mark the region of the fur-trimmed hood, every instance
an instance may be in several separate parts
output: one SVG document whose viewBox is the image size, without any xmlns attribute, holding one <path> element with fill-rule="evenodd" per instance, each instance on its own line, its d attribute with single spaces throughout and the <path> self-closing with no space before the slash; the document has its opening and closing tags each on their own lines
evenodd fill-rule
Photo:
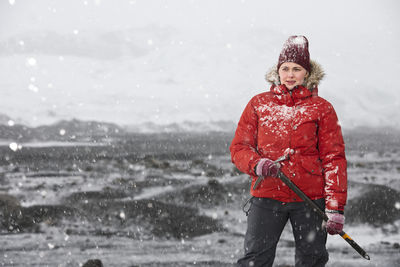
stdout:
<svg viewBox="0 0 400 267">
<path fill-rule="evenodd" d="M 315 60 L 310 60 L 311 68 L 311 70 L 308 77 L 305 79 L 304 84 L 305 87 L 312 91 L 312 90 L 318 86 L 320 81 L 322 80 L 325 75 L 325 74 L 320 64 L 314 61 Z M 265 76 L 266 80 L 271 84 L 280 85 L 280 81 L 279 76 L 277 69 L 277 65 L 274 66 L 274 67 L 269 70 Z"/>
</svg>

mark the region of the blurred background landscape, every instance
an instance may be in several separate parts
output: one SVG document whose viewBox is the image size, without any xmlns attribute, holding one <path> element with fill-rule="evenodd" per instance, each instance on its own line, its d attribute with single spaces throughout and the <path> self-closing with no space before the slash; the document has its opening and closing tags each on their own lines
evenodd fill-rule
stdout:
<svg viewBox="0 0 400 267">
<path fill-rule="evenodd" d="M 289 35 L 302 34 L 309 38 L 311 58 L 319 62 L 327 73 L 319 88 L 319 94 L 334 105 L 345 136 L 349 178 L 349 194 L 345 229 L 369 254 L 372 260 L 367 262 L 339 237 L 328 237 L 329 266 L 400 266 L 400 113 L 397 74 L 400 70 L 398 1 L 337 1 L 328 3 L 309 0 L 300 1 L 192 0 L 130 0 L 124 1 L 94 0 L 53 1 L 2 0 L 0 4 L 0 258 L 0 266 L 82 266 L 90 259 L 100 259 L 105 266 L 231 266 L 242 255 L 246 218 L 241 208 L 249 195 L 250 180 L 232 165 L 228 149 L 241 113 L 251 96 L 270 89 L 263 76 L 276 62 L 283 43 Z M 286 227 L 279 244 L 275 266 L 286 267 L 294 265 L 294 245 L 290 227 Z"/>
<path fill-rule="evenodd" d="M 73 120 L 35 128 L 19 125 L 1 125 L 1 134 L 16 142 L 4 141 L 0 147 L 2 157 L 0 164 L 0 252 L 4 254 L 0 261 L 3 266 L 37 266 L 78 266 L 90 259 L 100 259 L 105 266 L 231 266 L 243 252 L 242 247 L 246 225 L 246 217 L 241 208 L 249 194 L 250 181 L 247 175 L 242 174 L 231 164 L 228 146 L 233 136 L 233 131 L 211 130 L 210 124 L 204 125 L 195 124 L 191 131 L 183 130 L 176 125 L 171 125 L 163 130 L 157 127 L 145 133 L 132 132 L 115 124 Z M 400 131 L 393 129 L 358 128 L 344 132 L 349 169 L 349 200 L 346 209 L 346 231 L 371 255 L 372 261 L 368 262 L 359 256 L 348 244 L 337 237 L 329 237 L 328 244 L 331 260 L 328 266 L 397 266 L 400 262 L 400 159 Z M 294 256 L 294 243 L 290 227 L 286 226 L 277 253 L 276 266 L 293 266 Z M 231 129 L 230 123 L 225 122 L 227 129 Z"/>
</svg>

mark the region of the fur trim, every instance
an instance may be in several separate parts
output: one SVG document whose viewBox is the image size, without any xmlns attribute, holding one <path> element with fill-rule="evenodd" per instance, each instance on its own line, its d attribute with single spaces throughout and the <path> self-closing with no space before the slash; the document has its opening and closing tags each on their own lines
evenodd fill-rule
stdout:
<svg viewBox="0 0 400 267">
<path fill-rule="evenodd" d="M 311 90 L 316 87 L 323 78 L 325 74 L 320 64 L 310 59 L 311 69 L 309 76 L 305 79 L 304 83 L 305 87 L 306 87 Z M 279 76 L 277 69 L 277 65 L 274 66 L 274 67 L 269 70 L 265 76 L 266 80 L 271 84 L 280 85 L 280 81 Z"/>
</svg>

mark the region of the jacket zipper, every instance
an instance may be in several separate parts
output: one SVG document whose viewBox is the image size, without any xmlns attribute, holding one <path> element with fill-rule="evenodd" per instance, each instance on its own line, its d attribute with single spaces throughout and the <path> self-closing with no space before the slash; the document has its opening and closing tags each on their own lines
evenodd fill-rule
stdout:
<svg viewBox="0 0 400 267">
<path fill-rule="evenodd" d="M 292 92 L 290 89 L 290 96 L 292 103 L 293 103 L 291 116 L 289 128 L 289 145 L 288 149 L 291 150 L 292 148 L 292 143 L 293 129 L 294 125 L 293 125 L 296 108 L 296 104 L 294 98 L 293 100 Z M 289 189 L 289 197 L 292 201 L 294 198 L 293 191 Z M 288 164 L 290 167 L 290 157 L 289 160 Z M 292 174 L 295 175 L 295 173 Z M 292 176 L 291 174 L 290 176 Z"/>
</svg>

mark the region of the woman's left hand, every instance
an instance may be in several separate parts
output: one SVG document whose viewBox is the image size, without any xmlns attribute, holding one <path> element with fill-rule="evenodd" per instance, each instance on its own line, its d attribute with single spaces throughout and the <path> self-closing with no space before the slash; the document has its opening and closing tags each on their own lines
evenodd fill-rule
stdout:
<svg viewBox="0 0 400 267">
<path fill-rule="evenodd" d="M 334 235 L 338 234 L 343 230 L 343 226 L 345 221 L 345 218 L 343 214 L 337 213 L 327 213 L 328 219 L 326 226 L 327 231 L 330 235 Z"/>
</svg>

